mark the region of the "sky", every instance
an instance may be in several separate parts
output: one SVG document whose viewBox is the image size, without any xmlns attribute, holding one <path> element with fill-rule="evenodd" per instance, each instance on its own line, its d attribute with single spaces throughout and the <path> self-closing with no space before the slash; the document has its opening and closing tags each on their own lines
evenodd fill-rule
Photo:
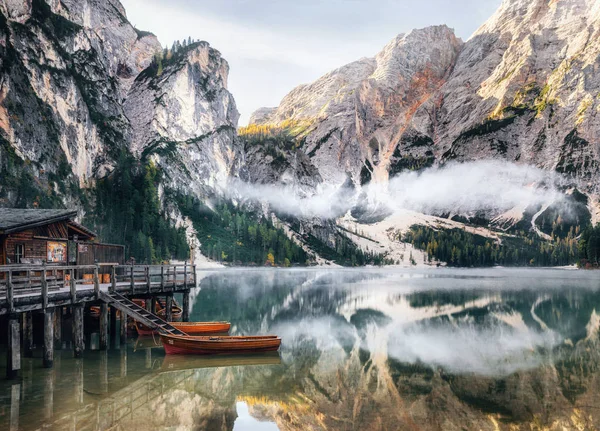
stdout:
<svg viewBox="0 0 600 431">
<path fill-rule="evenodd" d="M 454 29 L 457 35 L 465 40 L 500 7 L 501 0 L 121 0 L 126 9 L 130 22 L 139 29 L 154 32 L 164 46 L 171 46 L 174 40 L 193 39 L 204 40 L 220 51 L 230 65 L 229 90 L 233 93 L 241 116 L 239 125 L 245 125 L 253 111 L 261 107 L 277 106 L 283 97 L 296 86 L 313 81 L 331 70 L 364 57 L 374 57 L 395 35 L 431 25 L 445 24 Z"/>
</svg>

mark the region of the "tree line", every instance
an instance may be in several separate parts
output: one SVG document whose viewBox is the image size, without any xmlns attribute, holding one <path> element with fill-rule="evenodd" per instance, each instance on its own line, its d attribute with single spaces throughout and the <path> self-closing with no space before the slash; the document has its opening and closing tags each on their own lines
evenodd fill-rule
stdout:
<svg viewBox="0 0 600 431">
<path fill-rule="evenodd" d="M 579 240 L 578 248 L 579 258 L 578 266 L 586 268 L 596 268 L 600 267 L 600 223 L 594 227 L 590 226 L 584 229 Z"/>
<path fill-rule="evenodd" d="M 460 229 L 441 229 L 437 230 L 427 226 L 412 226 L 402 239 L 417 248 L 426 252 L 426 258 L 429 262 L 436 261 L 446 262 L 449 266 L 464 267 L 487 267 L 496 265 L 509 266 L 562 266 L 576 263 L 578 247 L 574 228 L 571 228 L 565 238 L 556 237 L 551 241 L 545 241 L 537 238 L 535 233 L 530 233 L 525 237 L 502 236 L 500 242 Z"/>
<path fill-rule="evenodd" d="M 235 206 L 229 202 L 222 202 L 211 209 L 197 198 L 174 193 L 173 197 L 183 215 L 191 219 L 196 230 L 202 253 L 215 261 L 238 265 L 258 265 L 281 266 L 304 265 L 308 264 L 314 259 L 292 240 L 286 234 L 282 229 L 275 226 L 270 219 Z"/>
</svg>

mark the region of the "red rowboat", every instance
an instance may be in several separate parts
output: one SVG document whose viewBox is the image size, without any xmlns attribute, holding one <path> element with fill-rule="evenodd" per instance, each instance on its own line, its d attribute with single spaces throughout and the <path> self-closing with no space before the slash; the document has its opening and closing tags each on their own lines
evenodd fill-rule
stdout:
<svg viewBox="0 0 600 431">
<path fill-rule="evenodd" d="M 229 322 L 168 322 L 173 326 L 185 333 L 189 335 L 225 334 L 228 333 L 231 325 Z M 138 322 L 135 322 L 137 331 L 140 336 L 151 335 L 156 331 Z"/>
<path fill-rule="evenodd" d="M 160 335 L 166 354 L 196 354 L 249 353 L 273 351 L 278 351 L 282 340 L 277 336 L 272 335 L 262 336 L 179 336 L 162 333 Z"/>
</svg>

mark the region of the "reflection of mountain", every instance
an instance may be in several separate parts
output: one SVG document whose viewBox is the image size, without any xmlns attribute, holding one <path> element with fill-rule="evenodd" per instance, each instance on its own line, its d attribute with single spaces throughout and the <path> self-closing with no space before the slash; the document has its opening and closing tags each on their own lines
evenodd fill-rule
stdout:
<svg viewBox="0 0 600 431">
<path fill-rule="evenodd" d="M 214 316 L 210 306 L 227 301 L 232 310 L 239 310 L 231 316 L 238 328 L 252 328 L 261 321 L 261 330 L 277 332 L 283 336 L 282 366 L 274 367 L 269 377 L 252 373 L 232 377 L 241 387 L 235 396 L 248 402 L 252 415 L 278 423 L 280 429 L 532 429 L 590 429 L 600 426 L 600 417 L 595 406 L 600 405 L 600 347 L 596 309 L 600 309 L 600 293 L 590 288 L 588 281 L 550 276 L 546 279 L 520 278 L 509 283 L 492 277 L 414 278 L 395 273 L 374 277 L 367 272 L 343 271 L 315 281 L 314 273 L 298 271 L 292 275 L 254 274 L 249 291 L 235 289 L 236 280 L 225 275 L 203 285 L 198 300 L 208 297 L 212 300 L 196 307 L 207 318 L 228 318 L 218 306 Z M 253 317 L 245 321 L 244 313 L 250 313 Z"/>
</svg>

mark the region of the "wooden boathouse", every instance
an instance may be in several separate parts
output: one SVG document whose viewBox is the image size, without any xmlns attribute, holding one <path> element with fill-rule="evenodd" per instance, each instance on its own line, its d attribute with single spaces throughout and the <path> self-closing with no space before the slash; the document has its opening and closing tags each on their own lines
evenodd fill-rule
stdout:
<svg viewBox="0 0 600 431">
<path fill-rule="evenodd" d="M 43 314 L 43 332 L 43 366 L 53 367 L 54 349 L 62 346 L 63 317 L 70 316 L 72 346 L 75 357 L 82 357 L 85 344 L 84 315 L 92 307 L 99 308 L 100 349 L 107 350 L 109 334 L 113 346 L 119 338 L 122 345 L 126 342 L 127 319 L 132 318 L 152 328 L 175 334 L 180 332 L 170 324 L 174 293 L 183 293 L 183 321 L 189 320 L 189 290 L 196 286 L 196 267 L 187 263 L 174 265 L 152 265 L 124 264 L 124 246 L 98 243 L 93 232 L 75 221 L 76 212 L 67 210 L 44 210 L 0 209 L 0 319 L 6 319 L 7 356 L 7 378 L 18 377 L 22 356 L 31 357 L 33 353 L 33 314 Z M 165 321 L 154 315 L 157 296 L 165 299 Z M 146 310 L 133 302 L 134 298 L 146 299 Z M 121 316 L 120 335 L 117 335 L 117 310 Z"/>
</svg>

